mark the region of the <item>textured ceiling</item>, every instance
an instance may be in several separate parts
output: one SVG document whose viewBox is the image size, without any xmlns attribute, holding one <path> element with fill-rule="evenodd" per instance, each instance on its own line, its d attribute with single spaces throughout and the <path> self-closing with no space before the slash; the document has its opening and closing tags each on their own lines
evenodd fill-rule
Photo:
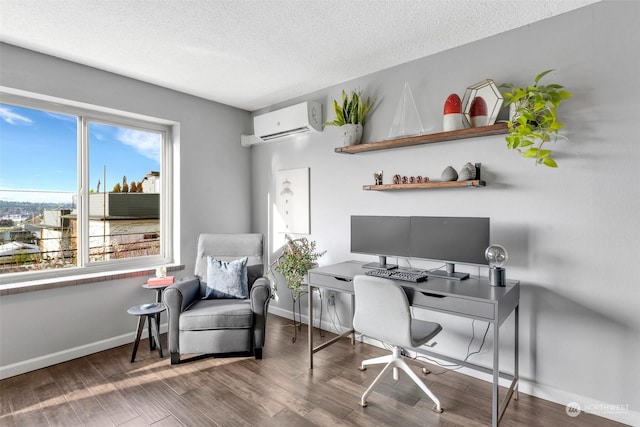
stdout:
<svg viewBox="0 0 640 427">
<path fill-rule="evenodd" d="M 184 92 L 251 111 L 323 88 L 512 29 L 593 3 L 597 0 L 268 0 L 0 0 L 0 40 L 12 44 Z"/>
</svg>

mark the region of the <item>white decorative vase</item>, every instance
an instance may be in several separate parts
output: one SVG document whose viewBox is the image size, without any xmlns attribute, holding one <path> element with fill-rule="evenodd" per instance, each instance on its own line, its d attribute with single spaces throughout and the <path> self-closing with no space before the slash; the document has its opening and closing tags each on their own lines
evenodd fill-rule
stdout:
<svg viewBox="0 0 640 427">
<path fill-rule="evenodd" d="M 360 124 L 346 124 L 341 126 L 343 133 L 343 142 L 344 146 L 349 146 L 359 144 L 361 140 L 363 132 L 363 126 Z"/>
</svg>

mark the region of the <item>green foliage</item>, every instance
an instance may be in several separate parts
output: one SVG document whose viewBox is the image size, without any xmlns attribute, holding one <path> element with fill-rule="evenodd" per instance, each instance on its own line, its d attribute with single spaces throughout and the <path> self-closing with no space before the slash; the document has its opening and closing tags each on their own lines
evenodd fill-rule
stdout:
<svg viewBox="0 0 640 427">
<path fill-rule="evenodd" d="M 39 254 L 28 253 L 24 250 L 20 250 L 12 256 L 11 260 L 11 264 L 21 266 L 29 264 L 33 264 L 39 262 L 40 258 Z"/>
<path fill-rule="evenodd" d="M 563 86 L 557 84 L 539 85 L 539 81 L 552 70 L 547 70 L 537 75 L 533 84 L 524 88 L 514 88 L 513 84 L 502 84 L 500 88 L 507 88 L 511 91 L 503 94 L 506 106 L 514 105 L 515 113 L 508 122 L 509 134 L 505 138 L 508 148 L 518 150 L 523 157 L 535 159 L 536 164 L 542 164 L 549 167 L 557 167 L 557 163 L 551 158 L 552 150 L 542 148 L 545 143 L 551 141 L 555 142 L 559 138 L 566 138 L 558 132 L 564 125 L 557 120 L 557 111 L 561 103 L 571 97 L 573 93 L 563 90 Z"/>
<path fill-rule="evenodd" d="M 325 251 L 316 251 L 316 241 L 310 241 L 306 238 L 300 238 L 292 240 L 290 236 L 286 236 L 287 242 L 281 255 L 275 262 L 275 271 L 279 272 L 287 281 L 287 287 L 293 291 L 295 300 L 299 297 L 302 283 L 306 276 L 309 269 L 311 269 L 317 260 L 327 252 Z"/>
<path fill-rule="evenodd" d="M 123 192 L 120 184 L 118 183 L 116 183 L 113 188 L 112 192 L 117 193 Z"/>
<path fill-rule="evenodd" d="M 333 106 L 336 117 L 332 122 L 325 122 L 325 125 L 340 126 L 347 124 L 360 124 L 364 126 L 368 114 L 375 105 L 376 100 L 371 100 L 368 96 L 365 101 L 362 95 L 362 91 L 352 91 L 348 95 L 343 89 L 342 94 L 342 102 L 340 103 L 336 100 L 333 101 Z"/>
</svg>

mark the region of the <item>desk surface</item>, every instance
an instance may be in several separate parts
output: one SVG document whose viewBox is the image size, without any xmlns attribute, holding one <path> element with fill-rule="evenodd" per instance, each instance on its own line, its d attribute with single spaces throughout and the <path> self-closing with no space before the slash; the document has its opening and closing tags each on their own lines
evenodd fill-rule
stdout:
<svg viewBox="0 0 640 427">
<path fill-rule="evenodd" d="M 458 281 L 435 277 L 430 277 L 424 282 L 416 282 L 394 281 L 404 288 L 412 305 L 419 306 L 445 312 L 455 311 L 460 314 L 470 317 L 501 323 L 519 302 L 519 281 L 508 280 L 506 287 L 496 287 L 489 285 L 488 278 L 472 276 L 466 280 Z M 365 273 L 364 262 L 356 261 L 348 261 L 309 270 L 309 281 L 311 285 L 341 292 L 353 294 L 353 277 Z"/>
</svg>

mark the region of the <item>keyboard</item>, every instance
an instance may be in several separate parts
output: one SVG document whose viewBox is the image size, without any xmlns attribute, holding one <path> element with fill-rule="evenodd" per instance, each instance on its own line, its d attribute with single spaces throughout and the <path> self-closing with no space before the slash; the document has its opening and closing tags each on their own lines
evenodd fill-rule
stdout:
<svg viewBox="0 0 640 427">
<path fill-rule="evenodd" d="M 418 272 L 399 270 L 372 269 L 365 271 L 366 275 L 377 277 L 388 278 L 393 280 L 397 280 L 411 282 L 421 282 L 427 280 L 427 272 Z"/>
</svg>

